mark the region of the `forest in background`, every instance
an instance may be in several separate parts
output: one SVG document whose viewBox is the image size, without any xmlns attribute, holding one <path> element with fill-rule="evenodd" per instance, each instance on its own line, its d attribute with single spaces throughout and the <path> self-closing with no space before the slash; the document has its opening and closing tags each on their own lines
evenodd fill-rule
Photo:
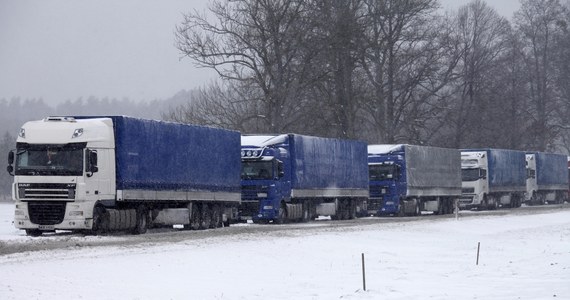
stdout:
<svg viewBox="0 0 570 300">
<path fill-rule="evenodd" d="M 208 14 L 190 11 L 176 29 L 177 47 L 188 59 L 202 67 L 214 69 L 222 80 L 203 88 L 196 99 L 170 112 L 168 119 L 233 129 L 246 133 L 275 133 L 292 132 L 323 136 L 358 139 L 381 144 L 405 143 L 457 148 L 487 147 L 567 153 L 570 146 L 570 25 L 569 0 L 523 0 L 511 21 L 500 15 L 483 0 L 474 0 L 456 10 L 443 13 L 438 0 L 216 0 L 210 2 Z"/>
</svg>

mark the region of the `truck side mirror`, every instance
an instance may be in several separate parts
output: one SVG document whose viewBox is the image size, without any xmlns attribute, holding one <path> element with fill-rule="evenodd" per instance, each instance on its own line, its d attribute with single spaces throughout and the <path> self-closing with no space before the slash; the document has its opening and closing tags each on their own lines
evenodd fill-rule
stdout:
<svg viewBox="0 0 570 300">
<path fill-rule="evenodd" d="M 98 159 L 97 156 L 97 152 L 93 150 L 88 150 L 87 155 L 87 176 L 90 177 L 94 174 L 92 173 L 98 172 L 98 168 L 97 163 Z"/>
<path fill-rule="evenodd" d="M 14 152 L 13 150 L 9 152 L 8 157 L 8 161 L 7 172 L 12 176 L 14 176 L 14 167 L 12 166 L 14 162 Z"/>
<path fill-rule="evenodd" d="M 282 161 L 278 161 L 277 168 L 278 173 L 278 177 L 280 178 L 284 177 L 284 172 L 283 163 Z"/>
</svg>

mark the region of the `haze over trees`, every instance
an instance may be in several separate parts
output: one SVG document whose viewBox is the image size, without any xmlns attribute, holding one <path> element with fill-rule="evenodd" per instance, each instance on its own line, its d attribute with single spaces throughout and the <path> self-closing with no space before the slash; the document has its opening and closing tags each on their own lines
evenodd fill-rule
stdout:
<svg viewBox="0 0 570 300">
<path fill-rule="evenodd" d="M 222 80 L 202 89 L 196 98 L 171 111 L 165 117 L 172 120 L 236 129 L 246 133 L 276 133 L 291 132 L 360 139 L 373 143 L 409 143 L 458 148 L 479 147 L 494 147 L 526 150 L 563 151 L 570 149 L 570 47 L 568 0 L 523 0 L 512 21 L 501 16 L 483 0 L 474 0 L 455 11 L 443 13 L 437 0 L 234 0 L 213 0 L 208 14 L 187 13 L 176 29 L 177 47 L 182 53 L 200 66 L 216 70 Z"/>
</svg>

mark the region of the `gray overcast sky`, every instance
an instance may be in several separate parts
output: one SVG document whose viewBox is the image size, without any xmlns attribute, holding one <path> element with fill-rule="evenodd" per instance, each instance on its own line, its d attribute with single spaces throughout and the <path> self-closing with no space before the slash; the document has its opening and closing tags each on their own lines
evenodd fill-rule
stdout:
<svg viewBox="0 0 570 300">
<path fill-rule="evenodd" d="M 216 77 L 212 70 L 196 69 L 189 58 L 181 59 L 180 53 L 174 46 L 174 28 L 182 19 L 182 14 L 196 9 L 203 10 L 208 0 L 49 0 L 0 0 L 0 99 L 10 99 L 18 96 L 24 98 L 41 98 L 51 104 L 88 96 L 119 98 L 127 97 L 132 100 L 148 100 L 169 98 L 182 89 L 189 89 L 201 86 Z M 518 0 L 487 0 L 488 4 L 496 8 L 499 13 L 509 18 L 519 6 Z M 454 9 L 468 2 L 467 0 L 441 0 L 445 8 Z"/>
</svg>

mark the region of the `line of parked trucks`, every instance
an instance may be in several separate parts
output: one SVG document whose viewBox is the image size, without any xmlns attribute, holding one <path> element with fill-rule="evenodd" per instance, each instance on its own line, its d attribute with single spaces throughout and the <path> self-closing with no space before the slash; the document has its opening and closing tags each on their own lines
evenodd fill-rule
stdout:
<svg viewBox="0 0 570 300">
<path fill-rule="evenodd" d="M 523 203 L 531 204 L 562 203 L 568 199 L 568 159 L 566 155 L 496 149 L 451 149 L 410 145 L 371 145 L 358 141 L 316 137 L 294 134 L 241 136 L 239 132 L 213 128 L 119 116 L 100 117 L 52 117 L 25 123 L 18 134 L 16 149 L 9 153 L 7 171 L 14 176 L 12 195 L 15 202 L 15 226 L 36 237 L 46 231 L 67 230 L 95 233 L 114 231 L 129 231 L 135 234 L 145 233 L 148 227 L 178 225 L 194 230 L 227 226 L 236 221 L 251 220 L 255 223 L 307 221 L 323 215 L 334 219 L 349 219 L 371 215 L 419 215 L 427 210 L 436 214 L 450 214 L 457 207 L 465 209 L 495 209 L 499 207 L 519 207 Z"/>
</svg>

